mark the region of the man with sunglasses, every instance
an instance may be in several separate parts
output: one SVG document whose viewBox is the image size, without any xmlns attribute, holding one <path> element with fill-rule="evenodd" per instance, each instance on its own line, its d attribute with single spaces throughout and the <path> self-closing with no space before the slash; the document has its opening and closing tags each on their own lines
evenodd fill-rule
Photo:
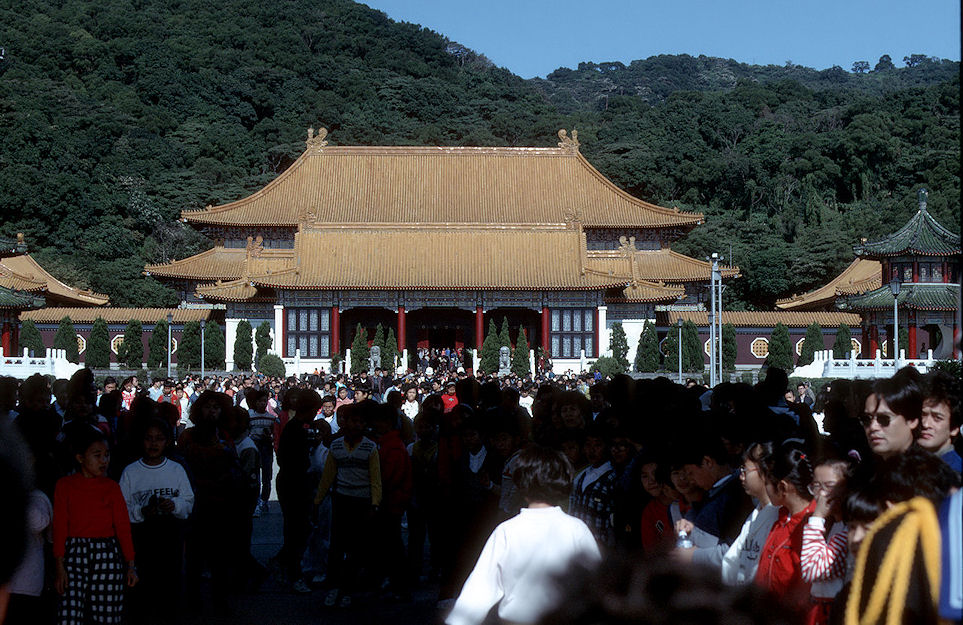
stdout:
<svg viewBox="0 0 963 625">
<path fill-rule="evenodd" d="M 864 404 L 864 410 L 859 417 L 872 452 L 883 459 L 891 458 L 909 449 L 919 436 L 922 405 L 922 393 L 917 380 L 919 374 L 914 371 L 908 373 L 905 369 L 898 372 L 892 378 L 877 380 Z"/>
</svg>

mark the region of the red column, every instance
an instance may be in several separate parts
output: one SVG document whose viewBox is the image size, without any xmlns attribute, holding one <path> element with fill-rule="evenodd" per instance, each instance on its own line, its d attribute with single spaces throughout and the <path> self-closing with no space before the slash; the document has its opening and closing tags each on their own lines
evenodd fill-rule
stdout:
<svg viewBox="0 0 963 625">
<path fill-rule="evenodd" d="M 331 343 L 331 354 L 340 354 L 340 310 L 338 305 L 331 307 L 331 330 L 332 334 Z"/>
<path fill-rule="evenodd" d="M 890 265 L 888 261 L 884 260 L 881 263 L 881 276 L 883 284 L 888 284 L 891 280 Z"/>
<path fill-rule="evenodd" d="M 960 333 L 960 329 L 955 319 L 953 324 L 952 347 L 953 359 L 959 359 L 961 353 L 959 348 L 961 337 Z"/>
<path fill-rule="evenodd" d="M 866 357 L 866 353 L 870 346 L 870 329 L 868 325 L 863 325 L 862 330 L 861 353 L 856 356 L 859 357 Z"/>
<path fill-rule="evenodd" d="M 11 356 L 11 341 L 12 337 L 11 326 L 10 322 L 4 322 L 2 326 L 2 337 L 0 337 L 0 345 L 2 345 L 3 354 L 8 357 Z"/>
<path fill-rule="evenodd" d="M 948 273 L 949 267 L 948 262 L 944 260 L 941 265 L 941 269 L 942 281 L 944 283 L 949 283 L 950 281 Z"/>
<path fill-rule="evenodd" d="M 481 351 L 484 339 L 484 314 L 482 306 L 476 306 L 475 327 L 476 348 Z"/>
<path fill-rule="evenodd" d="M 919 261 L 914 260 L 912 265 L 913 279 L 913 283 L 919 283 Z"/>
<path fill-rule="evenodd" d="M 550 326 L 550 312 L 548 306 L 543 306 L 541 316 L 541 342 L 543 350 L 547 353 L 550 353 L 550 336 L 549 332 Z"/>
<path fill-rule="evenodd" d="M 908 313 L 908 337 L 907 358 L 914 359 L 917 357 L 917 335 L 916 316 L 915 311 L 911 310 Z"/>
<path fill-rule="evenodd" d="M 397 331 L 398 350 L 401 352 L 406 348 L 406 312 L 404 306 L 398 306 Z"/>
<path fill-rule="evenodd" d="M 877 350 L 879 349 L 879 338 L 878 329 L 875 325 L 870 328 L 870 352 L 868 356 L 870 358 L 875 358 Z"/>
</svg>

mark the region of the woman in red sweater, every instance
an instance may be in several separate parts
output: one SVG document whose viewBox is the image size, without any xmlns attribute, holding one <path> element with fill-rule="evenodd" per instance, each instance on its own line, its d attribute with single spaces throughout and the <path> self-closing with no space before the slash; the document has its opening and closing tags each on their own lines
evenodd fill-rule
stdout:
<svg viewBox="0 0 963 625">
<path fill-rule="evenodd" d="M 801 556 L 803 531 L 815 505 L 808 488 L 812 480 L 813 471 L 812 462 L 799 443 L 790 440 L 786 442 L 761 466 L 771 503 L 779 507 L 779 515 L 760 554 L 755 580 L 758 585 L 801 609 L 807 607 L 810 592 L 809 585 L 802 580 Z"/>
<path fill-rule="evenodd" d="M 134 552 L 127 506 L 118 484 L 105 476 L 110 456 L 103 433 L 93 427 L 75 432 L 73 446 L 79 467 L 77 472 L 58 481 L 55 488 L 53 523 L 53 549 L 56 565 L 55 588 L 62 597 L 59 610 L 59 624 L 64 625 L 84 625 L 89 622 L 108 624 L 121 624 L 123 612 L 124 584 L 134 586 L 138 580 L 134 562 Z"/>
</svg>

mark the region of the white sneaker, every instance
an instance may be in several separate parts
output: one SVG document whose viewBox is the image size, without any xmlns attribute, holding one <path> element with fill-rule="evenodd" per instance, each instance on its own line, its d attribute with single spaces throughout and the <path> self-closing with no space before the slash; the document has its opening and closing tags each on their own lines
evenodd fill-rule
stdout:
<svg viewBox="0 0 963 625">
<path fill-rule="evenodd" d="M 312 592 L 312 589 L 305 583 L 303 579 L 298 579 L 292 586 L 293 591 L 300 594 L 308 594 Z"/>
<path fill-rule="evenodd" d="M 324 605 L 328 607 L 333 607 L 337 605 L 340 592 L 339 589 L 331 589 L 326 595 L 324 601 Z"/>
</svg>

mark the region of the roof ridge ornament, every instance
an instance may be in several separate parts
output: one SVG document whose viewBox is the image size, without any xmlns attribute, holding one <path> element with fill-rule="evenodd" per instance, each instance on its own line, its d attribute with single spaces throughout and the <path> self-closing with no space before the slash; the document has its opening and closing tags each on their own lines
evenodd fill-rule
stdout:
<svg viewBox="0 0 963 625">
<path fill-rule="evenodd" d="M 557 134 L 560 140 L 557 145 L 561 148 L 571 153 L 577 153 L 580 144 L 578 140 L 578 133 L 576 129 L 573 129 L 570 137 L 565 129 L 560 129 Z"/>
<path fill-rule="evenodd" d="M 927 211 L 927 206 L 928 192 L 925 187 L 918 190 L 918 197 L 919 211 L 923 212 Z"/>
<path fill-rule="evenodd" d="M 319 128 L 316 133 L 314 127 L 308 127 L 307 132 L 306 148 L 308 151 L 315 149 L 320 153 L 322 150 L 328 143 L 325 139 L 328 134 L 328 130 L 323 127 Z"/>
</svg>

